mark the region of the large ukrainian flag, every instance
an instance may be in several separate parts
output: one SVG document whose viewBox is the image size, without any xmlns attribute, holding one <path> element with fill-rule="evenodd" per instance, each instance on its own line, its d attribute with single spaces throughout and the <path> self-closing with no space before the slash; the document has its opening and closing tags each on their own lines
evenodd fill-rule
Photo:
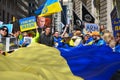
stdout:
<svg viewBox="0 0 120 80">
<path fill-rule="evenodd" d="M 69 65 L 68 67 L 67 63 L 64 58 L 60 56 L 60 52 L 56 49 L 55 48 L 46 46 L 41 44 L 35 43 L 33 42 L 27 47 L 20 48 L 12 53 L 13 54 L 5 55 L 7 56 L 0 55 L 0 80 L 84 80 L 80 77 L 76 76 L 74 76 L 70 70 Z"/>
<path fill-rule="evenodd" d="M 60 0 L 47 0 L 45 4 L 43 9 L 42 10 L 41 14 L 38 16 L 47 16 L 61 11 L 62 9 L 61 5 L 59 1 Z"/>
</svg>

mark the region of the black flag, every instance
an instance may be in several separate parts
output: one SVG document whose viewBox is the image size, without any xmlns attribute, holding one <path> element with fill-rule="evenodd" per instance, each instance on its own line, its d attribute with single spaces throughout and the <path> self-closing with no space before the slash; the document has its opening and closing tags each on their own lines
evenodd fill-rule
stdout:
<svg viewBox="0 0 120 80">
<path fill-rule="evenodd" d="M 117 17 L 118 14 L 116 6 L 115 6 L 111 12 L 110 14 L 111 18 L 111 20 L 113 20 L 117 18 L 118 16 Z"/>
<path fill-rule="evenodd" d="M 74 23 L 75 26 L 74 27 L 75 30 L 79 30 L 82 31 L 84 27 L 83 21 L 81 20 L 75 12 L 76 11 L 73 11 Z"/>
<path fill-rule="evenodd" d="M 73 12 L 74 20 L 74 24 L 76 24 L 76 20 L 80 20 L 82 23 L 82 21 L 77 15 L 74 10 Z"/>
<path fill-rule="evenodd" d="M 67 6 L 65 5 L 63 5 L 62 8 L 63 9 L 61 13 L 62 13 L 61 16 L 61 20 L 64 25 L 68 24 L 67 23 Z"/>
<path fill-rule="evenodd" d="M 82 5 L 82 20 L 89 23 L 94 23 L 95 19 L 90 13 L 87 9 L 83 3 Z"/>
</svg>

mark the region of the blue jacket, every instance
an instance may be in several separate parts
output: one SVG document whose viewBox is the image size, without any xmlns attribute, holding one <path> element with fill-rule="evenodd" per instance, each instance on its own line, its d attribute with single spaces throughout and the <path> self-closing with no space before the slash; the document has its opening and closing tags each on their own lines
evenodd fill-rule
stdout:
<svg viewBox="0 0 120 80">
<path fill-rule="evenodd" d="M 56 38 L 58 37 L 54 37 L 54 42 L 57 43 L 58 43 L 58 45 L 54 47 L 62 47 L 63 46 L 63 42 L 61 40 L 63 39 L 60 37 Z"/>
<path fill-rule="evenodd" d="M 98 46 L 102 45 L 106 45 L 106 43 L 103 39 L 99 39 L 99 40 L 94 42 L 94 44 Z"/>
<path fill-rule="evenodd" d="M 116 47 L 115 45 L 115 52 L 119 52 L 120 54 L 120 45 L 119 43 Z"/>
</svg>

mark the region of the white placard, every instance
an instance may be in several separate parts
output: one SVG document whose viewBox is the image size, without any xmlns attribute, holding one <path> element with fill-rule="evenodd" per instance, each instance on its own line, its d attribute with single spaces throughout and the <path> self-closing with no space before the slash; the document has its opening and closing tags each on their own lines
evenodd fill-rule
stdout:
<svg viewBox="0 0 120 80">
<path fill-rule="evenodd" d="M 19 46 L 18 47 L 18 42 L 16 38 L 14 37 L 4 37 L 0 39 L 0 50 L 5 51 L 12 51 L 18 48 Z"/>
</svg>

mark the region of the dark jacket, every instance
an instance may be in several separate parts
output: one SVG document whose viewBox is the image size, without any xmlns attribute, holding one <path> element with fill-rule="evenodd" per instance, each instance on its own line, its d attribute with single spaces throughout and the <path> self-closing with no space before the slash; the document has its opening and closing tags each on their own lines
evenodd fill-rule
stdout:
<svg viewBox="0 0 120 80">
<path fill-rule="evenodd" d="M 53 47 L 54 45 L 54 37 L 50 34 L 51 35 L 47 35 L 44 33 L 40 35 L 38 43 L 39 42 L 41 44 L 45 44 L 45 45 Z"/>
</svg>

